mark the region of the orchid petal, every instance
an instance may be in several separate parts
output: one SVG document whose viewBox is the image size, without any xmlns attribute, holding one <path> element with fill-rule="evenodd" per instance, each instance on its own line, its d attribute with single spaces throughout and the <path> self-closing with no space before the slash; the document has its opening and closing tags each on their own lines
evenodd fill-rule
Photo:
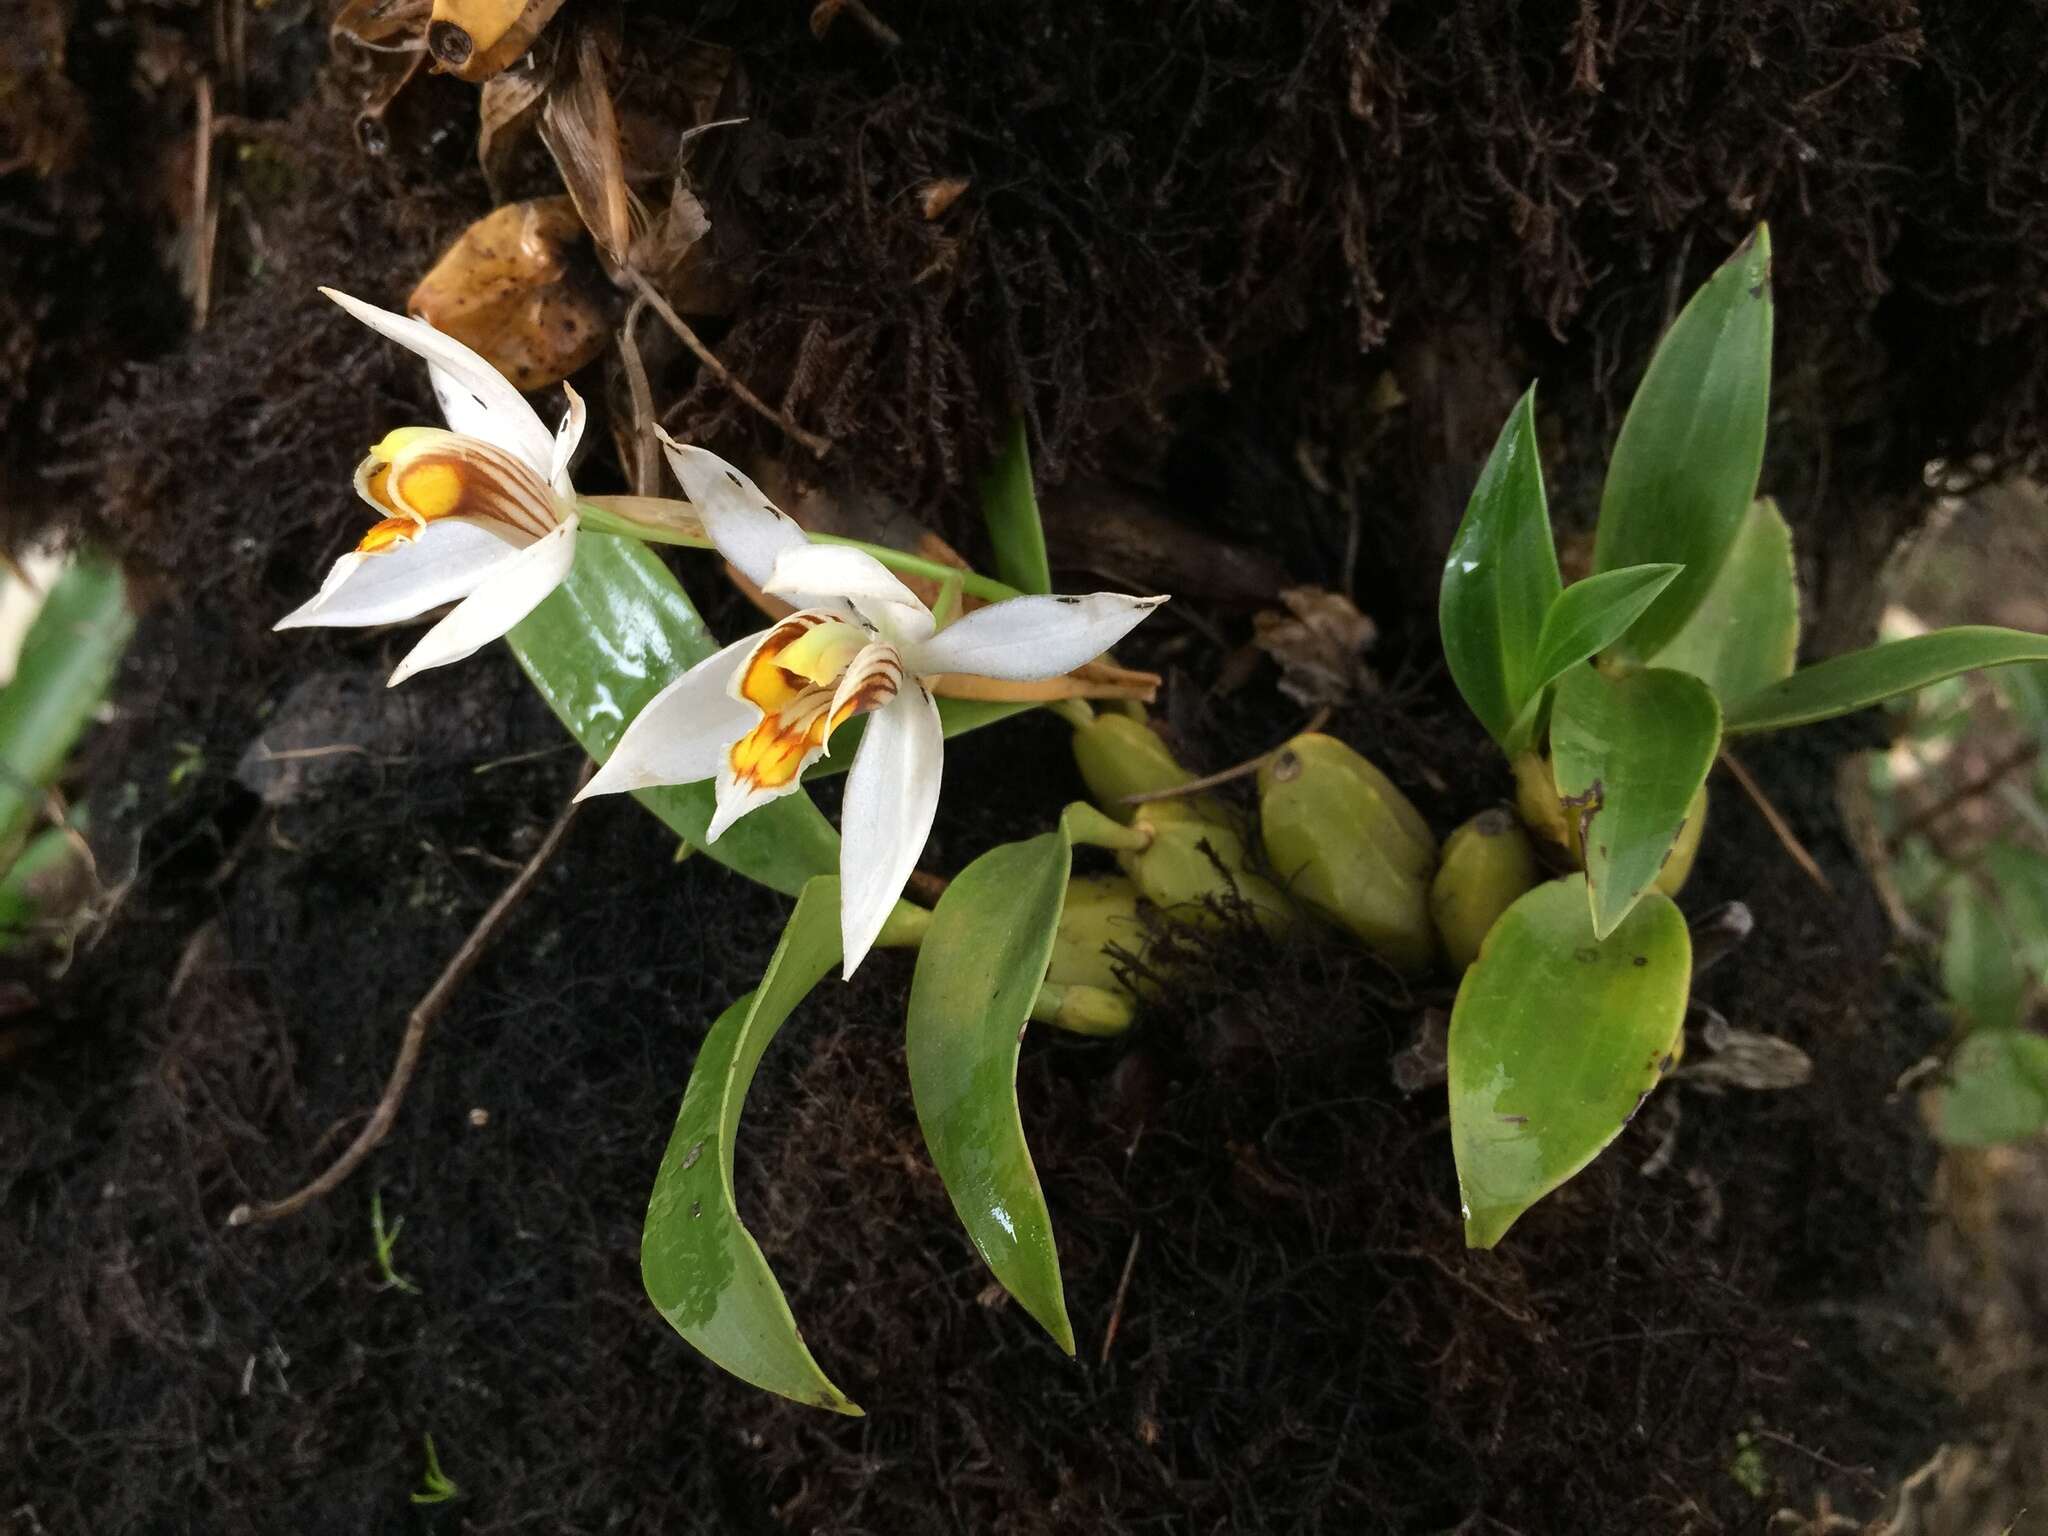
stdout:
<svg viewBox="0 0 2048 1536">
<path fill-rule="evenodd" d="M 931 613 L 914 592 L 872 555 L 849 547 L 807 544 L 785 550 L 777 559 L 768 580 L 760 584 L 765 592 L 804 603 L 827 596 L 850 603 L 861 615 L 897 644 L 916 644 L 932 634 L 934 623 Z"/>
<path fill-rule="evenodd" d="M 844 973 L 849 978 L 872 947 L 923 851 L 936 812 L 943 766 L 943 727 L 934 701 L 922 687 L 913 683 L 871 717 L 847 781 L 842 816 L 841 882 Z"/>
<path fill-rule="evenodd" d="M 495 568 L 517 555 L 525 543 L 497 525 L 460 518 L 437 520 L 414 537 L 375 553 L 352 551 L 338 558 L 316 596 L 276 623 L 274 629 L 372 625 L 405 620 L 472 593 Z"/>
<path fill-rule="evenodd" d="M 900 694 L 905 682 L 905 667 L 899 651 L 893 644 L 883 641 L 866 645 L 844 669 L 831 701 L 826 738 L 828 756 L 830 733 L 852 716 L 883 709 Z"/>
<path fill-rule="evenodd" d="M 584 398 L 564 381 L 563 388 L 568 401 L 565 413 L 555 435 L 548 472 L 548 481 L 556 493 L 565 497 L 573 497 L 575 493 L 568 472 L 571 461 L 584 433 L 587 411 Z"/>
<path fill-rule="evenodd" d="M 550 595 L 567 575 L 573 562 L 577 521 L 573 518 L 505 561 L 427 633 L 395 670 L 387 686 L 395 686 L 422 670 L 464 659 L 491 641 L 501 637 Z"/>
<path fill-rule="evenodd" d="M 1019 681 L 1041 680 L 1065 674 L 1104 653 L 1168 598 L 1162 596 L 1139 598 L 1106 592 L 1085 596 L 1026 596 L 1009 599 L 970 612 L 917 648 L 911 661 L 919 676 L 951 673 Z"/>
<path fill-rule="evenodd" d="M 653 698 L 628 725 L 605 764 L 576 798 L 705 780 L 716 776 L 731 744 L 750 729 L 762 713 L 754 706 L 732 700 L 727 693 L 730 677 L 767 633 L 763 631 L 734 642 L 680 675 Z"/>
<path fill-rule="evenodd" d="M 328 287 L 319 290 L 361 322 L 427 360 L 435 390 L 451 429 L 479 437 L 517 455 L 538 474 L 546 474 L 553 454 L 552 435 L 520 392 L 481 355 L 425 322 L 378 308 Z"/>
<path fill-rule="evenodd" d="M 763 586 L 771 576 L 778 556 L 788 549 L 804 547 L 808 542 L 800 526 L 769 502 L 752 480 L 722 459 L 704 449 L 678 443 L 657 429 L 667 461 L 702 520 L 707 534 L 723 556 L 756 586 Z"/>
</svg>

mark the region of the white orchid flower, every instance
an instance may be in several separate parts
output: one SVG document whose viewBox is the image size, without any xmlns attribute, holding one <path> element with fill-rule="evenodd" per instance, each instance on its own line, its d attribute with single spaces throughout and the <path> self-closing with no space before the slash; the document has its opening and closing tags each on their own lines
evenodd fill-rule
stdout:
<svg viewBox="0 0 2048 1536">
<path fill-rule="evenodd" d="M 373 625 L 405 620 L 452 601 L 456 604 L 405 657 L 389 680 L 394 686 L 419 671 L 463 659 L 510 630 L 562 582 L 572 566 L 578 521 L 568 465 L 585 427 L 585 403 L 567 384 L 568 409 L 559 431 L 551 433 L 518 389 L 475 351 L 429 325 L 323 288 L 323 293 L 360 321 L 424 358 L 448 427 L 397 428 L 376 444 L 355 471 L 355 489 L 381 517 L 354 549 L 335 562 L 317 595 L 274 627 Z"/>
<path fill-rule="evenodd" d="M 1100 593 L 1090 596 L 1023 596 L 981 607 L 940 630 L 926 605 L 872 555 L 850 548 L 816 545 L 745 476 L 710 452 L 665 441 L 667 456 L 718 551 L 754 584 L 797 607 L 787 619 L 728 646 L 670 683 L 633 721 L 582 796 L 715 779 L 716 810 L 707 835 L 713 841 L 744 814 L 799 789 L 802 771 L 828 749 L 832 731 L 856 714 L 872 713 L 849 773 L 843 800 L 841 866 L 844 974 L 850 976 L 872 947 L 922 853 L 937 808 L 943 756 L 943 727 L 927 680 L 940 673 L 1023 681 L 1059 677 L 1103 653 L 1167 598 Z"/>
</svg>

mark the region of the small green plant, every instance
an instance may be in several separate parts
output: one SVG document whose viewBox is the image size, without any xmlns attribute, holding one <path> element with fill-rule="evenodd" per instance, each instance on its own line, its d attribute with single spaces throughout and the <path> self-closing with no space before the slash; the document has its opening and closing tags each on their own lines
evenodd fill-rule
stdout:
<svg viewBox="0 0 2048 1536">
<path fill-rule="evenodd" d="M 380 1289 L 393 1289 L 409 1294 L 419 1295 L 419 1286 L 397 1273 L 393 1265 L 393 1252 L 405 1222 L 403 1216 L 386 1228 L 381 1201 L 381 1189 L 371 1193 L 371 1220 L 375 1259 L 381 1276 Z"/>
<path fill-rule="evenodd" d="M 2040 766 L 2048 745 L 2048 667 L 2015 667 L 1998 674 L 1989 687 L 1965 693 L 1960 684 L 1930 691 L 1901 722 L 1900 743 L 1891 754 L 1872 758 L 1870 777 L 1878 820 L 1887 833 L 1894 887 L 1905 904 L 1938 935 L 1938 973 L 1958 1030 L 1933 1121 L 1936 1135 L 1951 1146 L 1984 1146 L 2020 1139 L 2048 1128 L 2048 1038 L 2028 1026 L 2048 976 L 2048 827 L 2039 802 L 2048 774 Z M 1935 781 L 1935 766 L 1980 724 L 1999 740 L 2017 731 L 2018 738 L 1978 775 L 1950 786 L 1914 812 L 1899 795 L 1898 771 Z M 1938 832 L 1966 808 L 1976 829 L 1965 847 Z"/>
<path fill-rule="evenodd" d="M 1468 972 L 1454 1009 L 1449 1046 L 1452 1129 L 1470 1243 L 1490 1247 L 1529 1206 L 1577 1172 L 1617 1134 L 1678 1053 L 1690 974 L 1689 938 L 1671 902 L 1706 821 L 1706 780 L 1725 739 L 1843 715 L 1976 668 L 2048 658 L 2048 638 L 1989 626 L 1941 630 L 1796 668 L 1799 608 L 1790 531 L 1773 502 L 1756 497 L 1767 423 L 1773 326 L 1769 234 L 1761 226 L 1692 298 L 1658 346 L 1624 420 L 1603 487 L 1592 574 L 1566 588 L 1560 579 L 1539 456 L 1533 389 L 1514 409 L 1479 480 L 1445 565 L 1440 597 L 1441 636 L 1456 686 L 1515 769 L 1521 814 L 1557 866 L 1572 869 L 1570 903 L 1543 885 L 1513 905 Z M 1588 985 L 1621 967 L 1650 989 Z"/>
<path fill-rule="evenodd" d="M 447 1476 L 440 1465 L 433 1437 L 429 1434 L 423 1434 L 425 1462 L 421 1488 L 410 1495 L 411 1502 L 417 1505 L 430 1505 L 448 1502 L 459 1495 L 459 1485 Z"/>
<path fill-rule="evenodd" d="M 0 952 L 35 946 L 65 952 L 77 930 L 76 916 L 93 884 L 83 808 L 65 811 L 52 793 L 79 738 L 101 703 L 134 624 L 120 569 L 105 558 L 89 555 L 45 567 L 46 591 L 16 592 L 21 576 L 6 577 L 9 604 L 34 615 L 18 638 L 18 653 L 7 658 L 10 675 L 0 691 Z"/>
</svg>

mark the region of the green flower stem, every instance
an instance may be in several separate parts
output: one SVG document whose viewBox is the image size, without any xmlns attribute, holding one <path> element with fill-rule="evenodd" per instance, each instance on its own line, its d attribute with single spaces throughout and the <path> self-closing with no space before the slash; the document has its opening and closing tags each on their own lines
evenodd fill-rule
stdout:
<svg viewBox="0 0 2048 1536">
<path fill-rule="evenodd" d="M 856 539 L 815 533 L 808 535 L 813 542 L 862 550 L 895 571 L 939 581 L 943 587 L 994 602 L 1021 595 L 1018 590 L 994 579 L 916 555 Z M 580 524 L 591 531 L 616 535 L 650 543 L 696 548 L 713 548 L 709 540 L 628 520 L 584 501 L 578 504 Z M 941 604 L 947 602 L 942 590 Z"/>
<path fill-rule="evenodd" d="M 1073 843 L 1123 852 L 1143 852 L 1151 846 L 1155 833 L 1148 827 L 1127 826 L 1114 820 L 1086 802 L 1076 801 L 1068 805 L 1062 815 L 1062 823 Z"/>
<path fill-rule="evenodd" d="M 1001 601 L 1023 595 L 1015 588 L 989 577 L 940 562 L 882 546 L 846 537 L 813 533 L 808 536 L 816 543 L 859 549 L 873 556 L 883 564 L 898 572 L 921 576 L 942 583 L 957 581 L 961 592 L 992 602 Z"/>
</svg>

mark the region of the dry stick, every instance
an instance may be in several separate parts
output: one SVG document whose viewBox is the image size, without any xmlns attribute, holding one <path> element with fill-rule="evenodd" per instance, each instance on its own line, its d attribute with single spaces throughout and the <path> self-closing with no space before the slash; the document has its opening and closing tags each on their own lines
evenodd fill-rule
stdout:
<svg viewBox="0 0 2048 1536">
<path fill-rule="evenodd" d="M 389 1132 L 418 1064 L 427 1032 L 482 957 L 507 917 L 525 896 L 560 845 L 578 809 L 573 793 L 534 853 L 487 910 L 410 1015 L 392 1071 L 368 1123 L 349 1146 L 323 1173 L 288 1197 L 263 1205 L 239 1204 L 227 1217 L 229 1227 L 266 1224 L 294 1214 L 331 1192 L 347 1179 Z M 578 777 L 576 791 L 588 781 L 594 765 L 587 763 Z"/>
<path fill-rule="evenodd" d="M 1194 794 L 1256 773 L 1280 751 L 1285 747 L 1279 747 L 1229 768 L 1160 790 L 1139 792 L 1120 797 L 1118 804 L 1137 805 Z M 1314 733 L 1327 723 L 1332 710 L 1325 706 L 1318 709 L 1296 735 Z"/>
<path fill-rule="evenodd" d="M 1124 1307 L 1138 1252 L 1142 1233 L 1137 1231 L 1133 1236 L 1114 1296 L 1111 1314 L 1105 1332 L 1099 1355 L 1099 1364 L 1105 1365 L 1120 1328 Z"/>
<path fill-rule="evenodd" d="M 1964 782 L 1912 816 L 1887 839 L 1887 849 L 1894 852 L 1910 837 L 1925 831 L 1952 811 L 1994 789 L 2010 775 L 2032 764 L 2041 754 L 2042 742 L 2034 741 L 2023 746 L 1993 764 L 1974 778 Z"/>
<path fill-rule="evenodd" d="M 634 494 L 645 496 L 655 494 L 660 488 L 656 441 L 652 429 L 655 423 L 650 384 L 635 337 L 635 329 L 646 306 L 646 299 L 642 296 L 630 306 L 619 334 L 621 362 L 626 375 L 634 416 L 634 448 L 631 483 Z"/>
<path fill-rule="evenodd" d="M 831 19 L 842 10 L 868 30 L 868 35 L 885 47 L 902 47 L 903 35 L 858 0 L 824 0 L 811 14 L 811 30 L 814 36 L 819 30 L 816 16 L 825 15 L 825 27 L 831 26 Z"/>
<path fill-rule="evenodd" d="M 203 329 L 209 317 L 213 262 L 218 222 L 217 209 L 211 208 L 210 169 L 213 156 L 213 94 L 210 80 L 203 73 L 196 82 L 197 120 L 194 143 L 193 200 L 194 234 L 193 285 L 194 330 Z"/>
<path fill-rule="evenodd" d="M 755 411 L 776 424 L 811 451 L 815 457 L 822 458 L 834 447 L 832 441 L 802 429 L 786 412 L 770 406 L 725 367 L 659 293 L 643 274 L 629 266 L 626 270 L 647 301 L 705 367 Z"/>
<path fill-rule="evenodd" d="M 1778 840 L 1795 862 L 1819 888 L 1831 895 L 1835 894 L 1832 885 L 1824 872 L 1752 776 L 1733 754 L 1723 749 L 1720 759 L 1757 808 Z"/>
</svg>

